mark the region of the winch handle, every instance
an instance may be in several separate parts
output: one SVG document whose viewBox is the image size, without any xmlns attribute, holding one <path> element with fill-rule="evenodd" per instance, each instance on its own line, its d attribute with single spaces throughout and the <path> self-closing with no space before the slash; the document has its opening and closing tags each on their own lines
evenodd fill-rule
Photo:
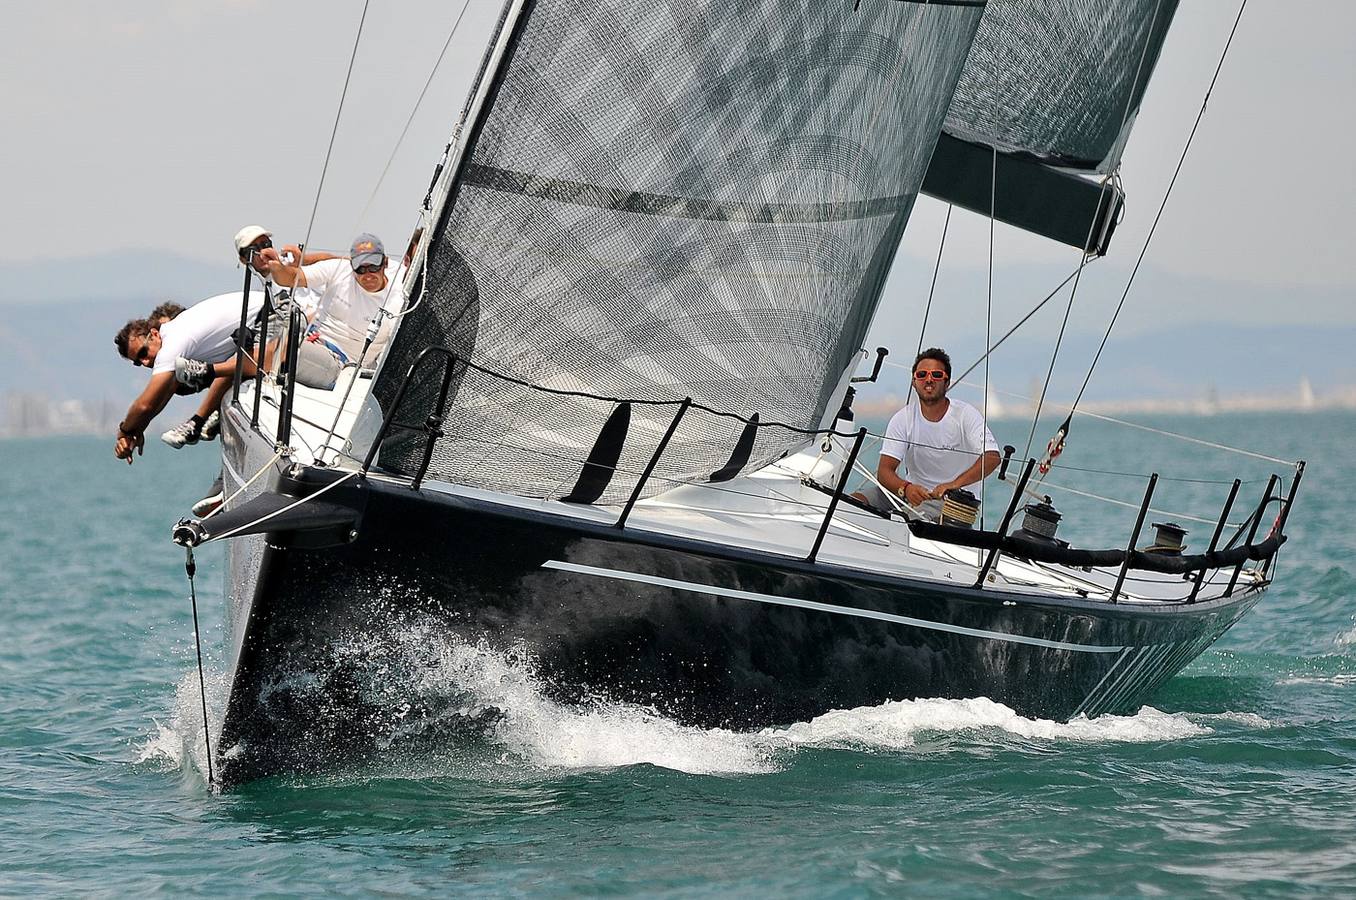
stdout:
<svg viewBox="0 0 1356 900">
<path fill-rule="evenodd" d="M 1006 444 L 1003 449 L 1004 453 L 998 474 L 998 480 L 1006 480 L 1006 476 L 1011 458 L 1015 452 L 1015 446 Z"/>
<path fill-rule="evenodd" d="M 850 383 L 876 382 L 884 361 L 889 352 L 888 348 L 882 347 L 876 348 L 876 356 L 873 369 L 870 375 L 864 377 L 858 376 L 850 378 Z"/>
</svg>

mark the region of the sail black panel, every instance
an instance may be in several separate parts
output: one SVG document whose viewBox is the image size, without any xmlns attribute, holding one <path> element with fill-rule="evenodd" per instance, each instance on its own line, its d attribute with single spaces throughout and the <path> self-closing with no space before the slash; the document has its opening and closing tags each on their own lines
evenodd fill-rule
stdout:
<svg viewBox="0 0 1356 900">
<path fill-rule="evenodd" d="M 1103 194 L 1099 178 L 1116 168 L 1177 6 L 1177 0 L 990 0 L 946 117 L 944 139 L 939 143 L 924 189 L 928 194 L 988 216 L 991 152 L 998 151 L 998 219 L 1081 248 L 1092 234 L 1090 252 L 1104 253 L 1121 199 L 1112 189 Z M 983 177 L 978 189 L 963 173 L 975 165 L 976 152 L 982 157 Z M 1048 202 L 1049 216 L 1038 212 Z"/>
<path fill-rule="evenodd" d="M 1030 155 L 1051 165 L 1107 173 L 1115 166 L 1177 7 L 1177 0 L 990 0 L 946 117 L 945 131 L 957 138 L 995 147 L 1001 152 Z"/>
<path fill-rule="evenodd" d="M 515 21 L 508 43 L 428 250 L 426 294 L 402 323 L 373 391 L 386 404 L 409 360 L 430 343 L 472 341 L 472 363 L 537 387 L 637 400 L 625 448 L 601 502 L 625 500 L 684 397 L 702 405 L 808 430 L 818 426 L 831 393 L 861 345 L 982 11 L 982 6 L 869 0 L 853 3 L 699 0 L 528 0 Z M 615 402 L 537 391 L 473 368 L 463 374 L 428 476 L 527 496 L 558 497 L 569 490 Z M 732 457 L 729 421 L 694 408 L 684 418 L 645 492 L 710 477 Z M 747 464 L 762 465 L 800 446 L 806 438 L 791 428 L 761 428 Z M 381 452 L 381 466 L 405 472 L 417 461 L 401 448 Z"/>
<path fill-rule="evenodd" d="M 993 148 L 973 144 L 944 134 L 939 141 L 923 185 L 924 193 L 988 217 L 991 211 L 998 221 L 1104 256 L 1123 204 L 1123 192 L 1113 184 L 1104 184 L 1043 164 L 1031 158 L 999 153 L 995 160 Z"/>
</svg>

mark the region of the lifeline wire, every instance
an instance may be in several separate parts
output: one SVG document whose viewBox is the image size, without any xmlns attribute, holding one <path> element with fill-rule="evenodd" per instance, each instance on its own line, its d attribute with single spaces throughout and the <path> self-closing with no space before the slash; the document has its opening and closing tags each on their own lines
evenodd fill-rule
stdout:
<svg viewBox="0 0 1356 900">
<path fill-rule="evenodd" d="M 345 100 L 370 0 L 365 0 L 347 71 L 345 80 L 322 170 L 306 233 L 306 237 L 302 247 L 309 246 L 310 238 L 330 159 L 340 121 Z"/>
<path fill-rule="evenodd" d="M 927 301 L 919 333 L 918 343 L 915 356 L 922 352 L 925 334 L 936 287 L 944 249 L 949 228 L 949 223 L 953 209 L 953 204 L 948 204 L 947 211 L 936 259 Z"/>
<path fill-rule="evenodd" d="M 1088 417 L 1203 446 L 1292 467 L 1298 465 L 1296 461 L 1279 458 L 1242 448 L 1234 447 L 1134 422 L 1071 407 L 1057 406 L 1071 414 Z M 1001 390 L 998 392 L 1017 399 L 1031 400 L 1031 398 L 1014 392 Z M 966 387 L 977 388 L 977 385 L 966 383 Z"/>
<path fill-rule="evenodd" d="M 1169 184 L 1115 311 L 1072 407 L 1076 409 L 1090 380 L 1125 301 L 1155 232 L 1184 163 L 1231 45 L 1248 0 L 1242 0 L 1236 17 L 1210 83 Z"/>
</svg>

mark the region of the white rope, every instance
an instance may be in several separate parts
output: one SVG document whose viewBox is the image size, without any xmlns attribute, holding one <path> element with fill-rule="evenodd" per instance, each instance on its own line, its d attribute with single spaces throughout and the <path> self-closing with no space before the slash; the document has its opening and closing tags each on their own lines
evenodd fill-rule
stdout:
<svg viewBox="0 0 1356 900">
<path fill-rule="evenodd" d="M 314 493 L 299 499 L 287 506 L 219 535 L 211 536 L 210 540 L 222 540 L 230 537 L 246 528 L 250 528 L 317 498 L 351 478 L 359 474 L 357 471 L 352 471 Z"/>
<path fill-rule="evenodd" d="M 245 482 L 212 511 L 200 521 L 206 521 L 225 509 L 232 500 L 249 487 L 266 471 L 286 453 L 290 452 L 290 448 L 279 448 L 272 458 L 265 463 L 249 480 Z"/>
</svg>

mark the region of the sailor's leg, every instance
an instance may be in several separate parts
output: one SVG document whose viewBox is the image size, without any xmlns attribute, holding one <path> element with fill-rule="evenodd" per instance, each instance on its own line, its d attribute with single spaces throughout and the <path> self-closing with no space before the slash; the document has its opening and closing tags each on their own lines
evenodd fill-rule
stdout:
<svg viewBox="0 0 1356 900">
<path fill-rule="evenodd" d="M 329 390 L 334 388 L 343 366 L 341 359 L 323 343 L 308 340 L 301 343 L 298 349 L 296 365 L 296 378 L 298 383 L 308 387 Z"/>
</svg>

